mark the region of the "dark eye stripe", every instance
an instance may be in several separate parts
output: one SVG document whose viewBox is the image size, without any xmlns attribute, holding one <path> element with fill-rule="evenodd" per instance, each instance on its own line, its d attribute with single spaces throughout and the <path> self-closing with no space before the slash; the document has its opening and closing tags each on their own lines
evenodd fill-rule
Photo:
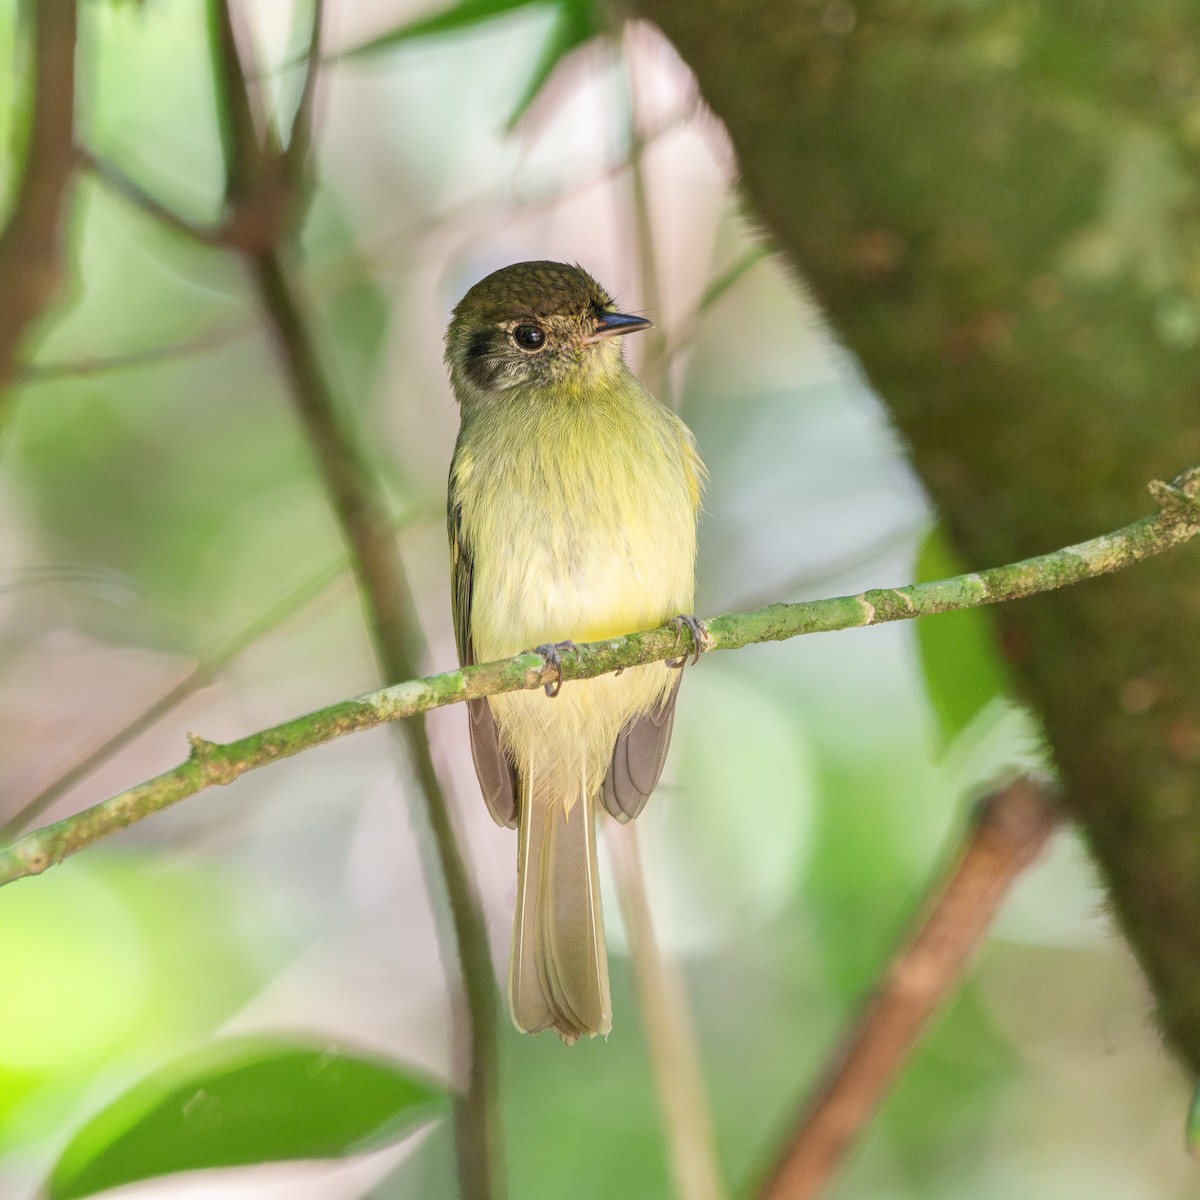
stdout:
<svg viewBox="0 0 1200 1200">
<path fill-rule="evenodd" d="M 466 351 L 467 358 L 480 358 L 487 355 L 490 349 L 492 341 L 492 333 L 487 330 L 481 330 L 474 333 L 470 338 Z"/>
<path fill-rule="evenodd" d="M 494 355 L 499 332 L 484 329 L 473 333 L 468 341 L 463 368 L 467 376 L 479 387 L 484 390 L 491 389 L 500 370 Z"/>
</svg>

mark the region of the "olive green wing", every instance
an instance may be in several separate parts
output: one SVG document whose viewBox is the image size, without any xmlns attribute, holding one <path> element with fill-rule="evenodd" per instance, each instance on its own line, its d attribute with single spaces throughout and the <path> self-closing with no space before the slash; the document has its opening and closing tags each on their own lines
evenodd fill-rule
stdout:
<svg viewBox="0 0 1200 1200">
<path fill-rule="evenodd" d="M 607 812 L 622 823 L 638 816 L 658 782 L 666 757 L 672 732 L 676 701 L 683 673 L 681 669 L 670 690 L 654 710 L 627 723 L 618 735 L 610 764 L 602 784 L 601 799 Z"/>
<path fill-rule="evenodd" d="M 496 721 L 486 699 L 467 700 L 469 731 L 472 756 L 484 799 L 491 815 L 497 823 L 511 828 L 517 825 L 517 788 L 515 771 L 502 750 Z M 448 527 L 451 556 L 453 622 L 458 655 L 461 666 L 475 662 L 470 632 L 472 594 L 473 562 L 470 546 L 462 527 L 461 506 L 451 500 L 448 510 Z"/>
</svg>

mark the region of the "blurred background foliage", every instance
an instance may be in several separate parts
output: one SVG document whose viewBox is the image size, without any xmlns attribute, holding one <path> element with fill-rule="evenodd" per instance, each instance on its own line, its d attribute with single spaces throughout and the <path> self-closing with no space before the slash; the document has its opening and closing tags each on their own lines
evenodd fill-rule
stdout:
<svg viewBox="0 0 1200 1200">
<path fill-rule="evenodd" d="M 386 487 L 430 648 L 429 670 L 453 665 L 442 505 L 456 418 L 440 356 L 449 308 L 472 282 L 505 262 L 540 257 L 581 262 L 662 334 L 628 348 L 693 427 L 712 474 L 700 536 L 699 614 L 952 574 L 954 567 L 880 408 L 799 285 L 771 255 L 740 201 L 729 148 L 677 57 L 648 26 L 589 41 L 567 19 L 591 6 L 511 5 L 497 19 L 392 39 L 428 9 L 399 0 L 334 1 L 318 98 L 317 181 L 301 235 L 303 274 L 330 374 Z M 55 801 L 46 817 L 62 816 L 178 762 L 188 729 L 222 741 L 377 684 L 341 542 L 238 261 L 187 239 L 84 174 L 70 222 L 70 294 L 45 324 L 0 448 L 0 822 L 11 818 L 65 770 L 207 662 L 213 677 Z M 985 786 L 1010 768 L 1041 761 L 1037 729 L 1009 702 L 985 618 L 964 614 L 717 655 L 688 671 L 665 782 L 640 824 L 657 930 L 685 972 L 728 1188 L 743 1195 L 764 1172 L 799 1103 Z M 29 1196 L 71 1130 L 151 1068 L 221 1032 L 278 1031 L 339 1038 L 451 1078 L 446 981 L 395 745 L 381 730 L 318 749 L 188 801 L 37 878 L 0 890 L 0 1194 Z M 1187 1089 L 1151 1029 L 1145 988 L 1107 920 L 1092 869 L 1066 832 L 1017 888 L 963 990 L 930 1032 L 834 1193 L 862 1198 L 1163 1197 L 1193 1195 L 1180 1137 Z M 663 1197 L 670 1186 L 617 908 L 608 876 L 615 1033 L 572 1049 L 502 1029 L 504 1126 L 515 1198 Z M 199 4 L 82 4 L 78 135 L 85 146 L 191 220 L 213 220 L 221 198 L 220 156 Z M 455 1190 L 449 1128 L 442 1121 L 391 1147 L 336 1166 L 290 1165 L 144 1184 L 138 1196 L 449 1198 Z M 486 908 L 496 964 L 506 963 L 516 848 L 480 804 L 458 708 L 433 713 L 429 730 Z M 276 105 L 294 103 L 292 8 L 283 0 L 244 4 Z M 26 115 L 19 71 L 0 71 L 4 185 L 10 192 Z M 14 3 L 0 8 L 0 62 L 23 62 Z M 583 42 L 528 104 L 551 47 Z M 640 219 L 632 158 L 638 157 L 648 219 Z"/>
</svg>

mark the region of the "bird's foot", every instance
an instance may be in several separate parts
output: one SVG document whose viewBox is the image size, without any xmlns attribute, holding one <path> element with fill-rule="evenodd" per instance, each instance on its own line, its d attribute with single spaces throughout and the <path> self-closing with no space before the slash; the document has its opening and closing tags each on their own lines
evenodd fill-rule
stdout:
<svg viewBox="0 0 1200 1200">
<path fill-rule="evenodd" d="M 677 632 L 677 643 L 682 637 L 682 631 L 686 627 L 692 639 L 693 665 L 699 660 L 700 654 L 710 646 L 711 640 L 703 625 L 694 614 L 681 614 L 673 617 L 671 623 L 675 625 Z M 666 660 L 666 666 L 675 669 L 682 669 L 688 658 L 688 653 L 684 653 L 680 658 Z"/>
<path fill-rule="evenodd" d="M 552 666 L 556 669 L 557 677 L 555 682 L 545 685 L 545 692 L 548 697 L 553 698 L 559 694 L 563 683 L 563 676 L 561 656 L 564 653 L 574 653 L 578 662 L 581 658 L 581 654 L 577 646 L 570 639 L 556 643 L 547 643 L 535 647 L 533 652 L 541 655 L 548 665 Z"/>
</svg>

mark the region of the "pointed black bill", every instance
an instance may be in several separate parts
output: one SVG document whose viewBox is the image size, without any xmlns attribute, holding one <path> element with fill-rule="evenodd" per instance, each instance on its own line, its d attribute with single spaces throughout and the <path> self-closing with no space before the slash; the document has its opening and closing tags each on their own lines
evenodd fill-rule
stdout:
<svg viewBox="0 0 1200 1200">
<path fill-rule="evenodd" d="M 647 318 L 613 312 L 604 314 L 596 319 L 594 327 L 595 333 L 589 342 L 593 342 L 603 338 L 627 334 L 651 327 L 653 323 Z"/>
</svg>

